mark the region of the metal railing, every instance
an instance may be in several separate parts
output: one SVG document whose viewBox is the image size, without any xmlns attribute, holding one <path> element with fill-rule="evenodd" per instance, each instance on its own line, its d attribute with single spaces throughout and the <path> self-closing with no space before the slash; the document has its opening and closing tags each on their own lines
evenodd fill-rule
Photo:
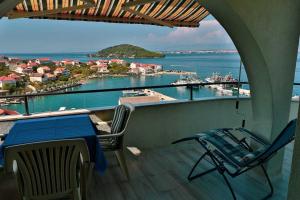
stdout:
<svg viewBox="0 0 300 200">
<path fill-rule="evenodd" d="M 59 95 L 80 94 L 90 93 L 111 92 L 116 91 L 133 90 L 152 89 L 165 88 L 169 88 L 186 87 L 189 89 L 190 93 L 190 98 L 188 99 L 192 100 L 194 99 L 193 94 L 193 88 L 195 87 L 211 85 L 221 85 L 219 84 L 226 85 L 236 85 L 239 83 L 235 82 L 215 82 L 213 83 L 202 83 L 186 84 L 170 85 L 166 85 L 146 86 L 132 87 L 116 88 L 104 89 L 84 90 L 72 91 L 52 92 L 45 92 L 33 94 L 15 95 L 10 95 L 0 96 L 0 99 L 11 98 L 22 98 L 24 101 L 25 115 L 30 115 L 28 100 L 31 98 L 42 96 L 51 96 Z M 246 82 L 240 82 L 241 85 L 247 85 L 250 83 Z M 294 83 L 294 85 L 300 85 L 300 83 Z"/>
</svg>

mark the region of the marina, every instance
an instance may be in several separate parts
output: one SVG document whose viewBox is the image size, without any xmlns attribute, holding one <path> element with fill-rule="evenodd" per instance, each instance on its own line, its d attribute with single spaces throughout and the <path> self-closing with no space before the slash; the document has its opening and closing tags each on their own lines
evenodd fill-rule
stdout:
<svg viewBox="0 0 300 200">
<path fill-rule="evenodd" d="M 219 73 L 215 72 L 209 77 L 205 78 L 205 82 L 210 83 L 217 83 L 213 85 L 206 85 L 205 87 L 209 88 L 210 89 L 215 90 L 222 95 L 227 95 L 231 96 L 236 94 L 239 93 L 240 95 L 249 96 L 250 96 L 250 90 L 246 89 L 243 89 L 239 87 L 240 85 L 237 79 L 235 79 L 231 73 L 224 75 L 226 76 L 221 76 Z M 218 82 L 233 82 L 233 84 L 218 84 Z"/>
</svg>

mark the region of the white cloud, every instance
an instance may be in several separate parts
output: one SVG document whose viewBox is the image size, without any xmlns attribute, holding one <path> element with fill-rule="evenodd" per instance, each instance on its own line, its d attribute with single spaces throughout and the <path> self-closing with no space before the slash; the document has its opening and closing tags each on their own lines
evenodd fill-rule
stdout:
<svg viewBox="0 0 300 200">
<path fill-rule="evenodd" d="M 192 45 L 194 49 L 198 45 L 198 49 L 219 47 L 223 48 L 227 47 L 235 48 L 230 38 L 226 32 L 220 24 L 215 20 L 205 20 L 200 23 L 200 28 L 187 28 L 183 27 L 172 29 L 168 34 L 164 35 L 158 35 L 152 32 L 148 34 L 146 40 L 151 43 L 155 43 L 164 44 L 168 46 L 177 46 L 175 47 Z"/>
</svg>

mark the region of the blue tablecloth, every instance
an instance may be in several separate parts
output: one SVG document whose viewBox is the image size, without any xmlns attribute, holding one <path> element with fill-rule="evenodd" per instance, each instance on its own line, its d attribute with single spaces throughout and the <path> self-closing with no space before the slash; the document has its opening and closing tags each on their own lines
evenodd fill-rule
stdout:
<svg viewBox="0 0 300 200">
<path fill-rule="evenodd" d="M 38 119 L 20 120 L 16 121 L 16 122 L 9 132 L 0 148 L 0 163 L 3 167 L 4 162 L 3 155 L 5 147 L 14 145 L 53 140 L 71 139 L 78 138 L 84 138 L 86 141 L 89 150 L 91 162 L 95 162 L 95 167 L 98 172 L 102 174 L 106 168 L 106 161 L 103 152 L 96 136 L 96 131 L 88 115 L 84 114 L 85 115 L 77 115 L 54 117 L 42 118 Z"/>
</svg>

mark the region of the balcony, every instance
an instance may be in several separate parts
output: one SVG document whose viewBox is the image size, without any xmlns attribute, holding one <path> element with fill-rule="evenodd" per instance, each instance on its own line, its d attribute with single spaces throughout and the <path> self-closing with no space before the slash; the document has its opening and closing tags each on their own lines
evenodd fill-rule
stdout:
<svg viewBox="0 0 300 200">
<path fill-rule="evenodd" d="M 201 149 L 199 145 L 195 143 L 191 143 L 171 145 L 171 142 L 179 138 L 192 135 L 195 133 L 217 127 L 236 127 L 241 126 L 242 120 L 246 119 L 246 127 L 251 127 L 252 123 L 251 104 L 250 98 L 244 98 L 240 99 L 240 108 L 238 113 L 235 107 L 236 99 L 231 97 L 226 98 L 210 98 L 199 100 L 183 100 L 170 102 L 146 104 L 137 105 L 134 113 L 129 123 L 125 138 L 125 146 L 133 146 L 138 148 L 143 152 L 138 157 L 126 151 L 130 177 L 128 181 L 120 169 L 114 155 L 109 153 L 105 155 L 108 161 L 108 168 L 103 176 L 101 176 L 95 173 L 88 188 L 88 199 L 231 199 L 231 195 L 222 178 L 216 173 L 209 174 L 190 182 L 186 178 L 193 165 L 199 157 L 201 153 Z M 239 199 L 257 199 L 268 192 L 261 184 L 265 181 L 258 172 L 251 172 L 243 175 L 237 178 L 232 180 L 233 186 Z M 282 171 L 282 176 L 272 176 L 272 180 L 275 188 L 275 193 L 272 199 L 286 199 L 292 154 L 293 143 L 286 147 Z M 0 194 L 5 195 L 5 199 L 17 199 L 17 189 L 13 178 L 9 175 L 3 175 L 0 179 Z M 92 109 L 55 112 L 50 115 L 65 115 L 81 113 L 87 113 L 96 115 L 103 120 L 111 119 L 113 112 L 113 108 L 97 108 Z M 293 101 L 291 106 L 290 119 L 296 118 L 298 102 Z M 13 122 L 1 122 L 2 131 L 6 131 Z M 41 117 L 46 114 L 44 113 L 24 117 Z M 207 169 L 210 165 L 200 165 L 199 170 Z"/>
<path fill-rule="evenodd" d="M 241 1 L 222 1 L 218 0 L 200 1 L 178 1 L 174 4 L 169 1 L 130 1 L 121 6 L 122 1 L 105 1 L 105 7 L 98 1 L 85 1 L 86 5 L 74 6 L 65 6 L 55 9 L 39 11 L 40 7 L 46 7 L 44 1 L 24 1 L 23 5 L 16 5 L 21 1 L 15 0 L 0 0 L 0 18 L 6 16 L 12 19 L 17 18 L 35 18 L 114 22 L 121 23 L 136 23 L 169 26 L 198 27 L 200 21 L 210 13 L 218 20 L 228 33 L 241 56 L 253 92 L 252 99 L 242 98 L 238 112 L 234 98 L 195 100 L 187 100 L 138 106 L 128 127 L 125 143 L 126 146 L 135 146 L 142 150 L 141 156 L 134 156 L 127 152 L 131 177 L 129 181 L 123 177 L 112 155 L 106 155 L 109 162 L 109 167 L 104 176 L 94 175 L 89 190 L 89 199 L 231 199 L 230 193 L 216 174 L 211 174 L 191 182 L 186 181 L 187 173 L 201 152 L 195 144 L 170 145 L 171 141 L 205 130 L 218 127 L 234 127 L 241 126 L 243 120 L 247 121 L 245 127 L 258 132 L 268 140 L 273 140 L 288 120 L 296 117 L 297 104 L 293 102 L 290 110 L 292 83 L 294 79 L 299 38 L 299 1 L 292 0 L 287 3 L 283 1 L 276 1 L 271 4 L 265 0 L 249 2 Z M 271 175 L 275 186 L 275 193 L 272 199 L 285 199 L 287 195 L 293 145 L 286 148 L 283 162 L 277 160 L 267 167 L 271 169 L 283 165 L 282 176 Z M 259 183 L 261 175 L 257 172 L 237 178 L 233 185 L 240 199 L 258 199 L 264 192 Z M 5 132 L 14 120 L 22 118 L 29 118 L 88 113 L 97 115 L 101 119 L 109 119 L 112 114 L 112 108 L 96 108 L 58 112 L 42 113 L 26 116 L 12 116 L 0 119 L 1 131 Z M 2 174 L 0 178 L 0 199 L 17 199 L 17 191 L 13 179 L 8 175 Z M 298 199 L 300 182 L 298 178 L 300 162 L 294 158 L 289 193 L 289 199 Z M 25 113 L 29 114 L 30 110 L 27 97 L 25 97 Z M 149 6 L 133 10 L 128 7 L 139 6 L 149 2 Z M 299 155 L 299 146 L 297 138 L 295 144 L 295 155 Z M 53 7 L 53 1 L 47 1 L 48 7 Z M 114 12 L 117 17 L 110 17 L 109 12 Z"/>
</svg>

